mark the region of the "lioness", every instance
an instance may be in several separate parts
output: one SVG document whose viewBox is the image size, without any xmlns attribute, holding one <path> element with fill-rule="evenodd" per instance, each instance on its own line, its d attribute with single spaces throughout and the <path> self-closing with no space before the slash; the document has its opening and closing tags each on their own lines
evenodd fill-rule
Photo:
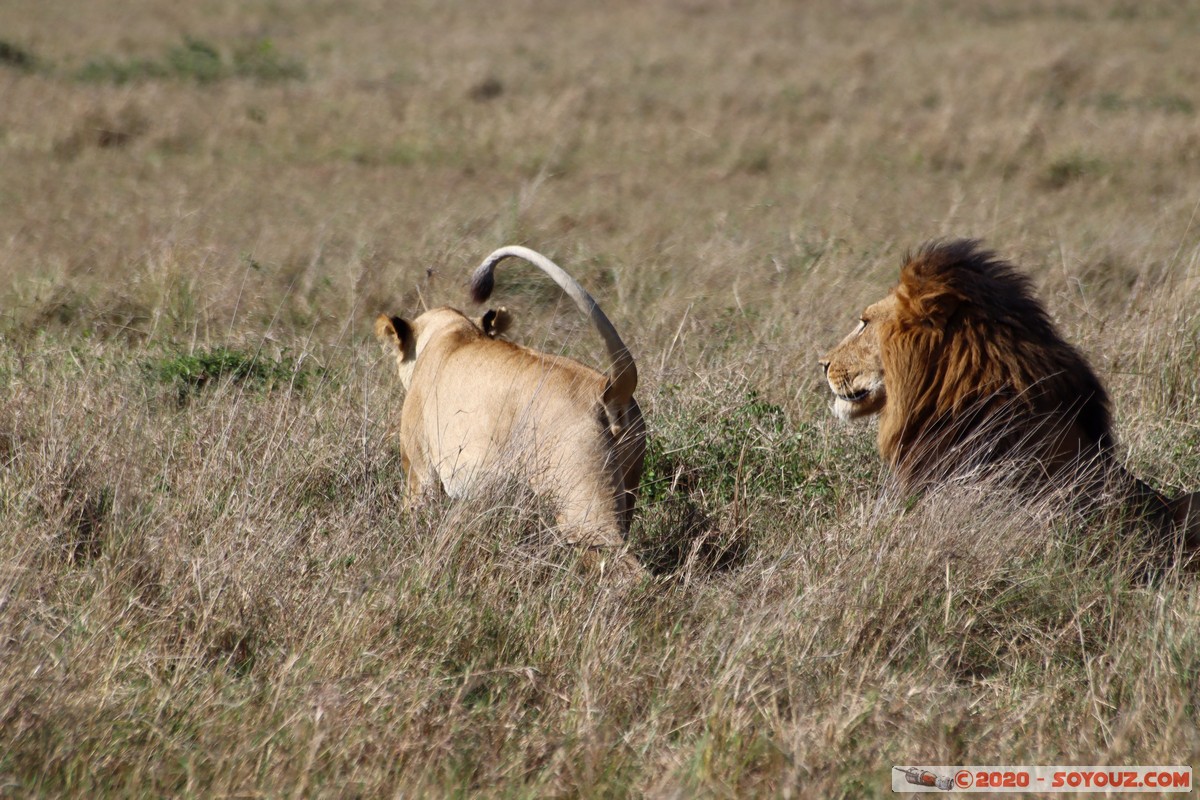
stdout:
<svg viewBox="0 0 1200 800">
<path fill-rule="evenodd" d="M 399 439 L 410 504 L 439 483 L 451 497 L 461 497 L 500 470 L 511 471 L 556 507 L 558 523 L 570 542 L 586 547 L 585 559 L 603 570 L 638 576 L 644 569 L 624 548 L 624 537 L 630 526 L 643 464 L 646 431 L 638 402 L 632 397 L 638 380 L 635 361 L 604 312 L 576 281 L 547 257 L 525 247 L 512 246 L 494 250 L 474 272 L 471 283 L 473 299 L 483 303 L 493 290 L 495 266 L 508 257 L 519 257 L 545 271 L 590 319 L 606 343 L 611 366 L 604 374 L 569 358 L 543 353 L 495 337 L 509 325 L 506 312 L 490 312 L 478 322 L 447 306 L 427 311 L 411 322 L 381 314 L 374 329 L 387 354 L 394 355 L 400 379 L 407 392 L 401 413 Z"/>
<path fill-rule="evenodd" d="M 1036 488 L 1067 479 L 1084 489 L 1100 480 L 1115 486 L 1127 510 L 1156 524 L 1166 545 L 1182 537 L 1188 550 L 1200 548 L 1200 493 L 1171 501 L 1125 471 L 1117 461 L 1108 393 L 1084 356 L 1061 337 L 1025 276 L 971 239 L 932 243 L 905 257 L 898 284 L 887 296 L 865 309 L 856 328 L 819 362 L 834 396 L 833 411 L 844 420 L 879 415 L 878 448 L 906 490 L 913 491 L 949 476 L 1008 458 L 1023 464 L 1025 486 Z"/>
</svg>

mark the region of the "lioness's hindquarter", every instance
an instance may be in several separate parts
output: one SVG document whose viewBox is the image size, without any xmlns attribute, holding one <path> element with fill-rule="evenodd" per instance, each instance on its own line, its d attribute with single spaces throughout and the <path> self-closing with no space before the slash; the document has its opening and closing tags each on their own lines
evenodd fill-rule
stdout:
<svg viewBox="0 0 1200 800">
<path fill-rule="evenodd" d="M 412 386 L 401 417 L 401 439 L 405 449 L 422 455 L 409 457 L 413 465 L 422 460 L 451 496 L 466 496 L 483 480 L 497 476 L 516 477 L 556 504 L 561 521 L 597 531 L 591 538 L 611 539 L 622 532 L 626 491 L 621 477 L 631 471 L 621 457 L 631 455 L 627 436 L 616 442 L 607 424 L 601 398 L 605 382 L 601 374 L 567 359 L 537 353 L 505 342 L 479 340 L 451 348 L 428 347 L 414 368 Z M 492 369 L 481 370 L 478 365 L 486 359 Z"/>
</svg>

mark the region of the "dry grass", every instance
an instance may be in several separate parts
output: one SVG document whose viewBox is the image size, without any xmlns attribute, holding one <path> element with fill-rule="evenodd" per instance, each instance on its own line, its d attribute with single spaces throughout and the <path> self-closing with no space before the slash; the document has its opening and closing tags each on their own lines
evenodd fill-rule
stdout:
<svg viewBox="0 0 1200 800">
<path fill-rule="evenodd" d="M 7 796 L 886 795 L 891 763 L 1200 763 L 1200 590 L 1187 575 L 1141 584 L 1118 531 L 1065 519 L 974 486 L 952 487 L 907 509 L 891 495 L 868 429 L 831 420 L 814 361 L 895 278 L 901 252 L 935 235 L 976 235 L 1030 270 L 1063 330 L 1090 355 L 1113 390 L 1126 455 L 1137 471 L 1165 485 L 1200 487 L 1200 124 L 1193 4 L 1120 0 L 802 4 L 682 0 L 660 3 L 283 3 L 18 1 L 0 4 L 0 530 L 0 793 Z M 398 457 L 384 440 L 401 398 L 368 332 L 373 314 L 465 301 L 464 278 L 482 255 L 506 243 L 525 243 L 556 257 L 599 297 L 639 358 L 655 451 L 634 546 L 659 577 L 622 594 L 589 581 L 520 492 L 404 514 Z M 512 276 L 496 298 L 519 312 L 515 339 L 596 360 L 596 336 L 540 282 Z"/>
</svg>

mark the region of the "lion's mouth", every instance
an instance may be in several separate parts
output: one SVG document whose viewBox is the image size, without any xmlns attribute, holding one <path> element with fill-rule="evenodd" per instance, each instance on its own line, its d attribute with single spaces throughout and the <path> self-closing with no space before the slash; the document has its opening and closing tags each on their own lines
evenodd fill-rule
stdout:
<svg viewBox="0 0 1200 800">
<path fill-rule="evenodd" d="M 871 392 L 868 388 L 851 394 L 846 394 L 834 393 L 837 399 L 852 403 L 857 403 L 866 399 Z"/>
</svg>

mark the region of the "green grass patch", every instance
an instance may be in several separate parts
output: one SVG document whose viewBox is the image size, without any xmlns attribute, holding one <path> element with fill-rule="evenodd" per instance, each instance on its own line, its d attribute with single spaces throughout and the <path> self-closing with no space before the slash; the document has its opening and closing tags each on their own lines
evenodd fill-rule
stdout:
<svg viewBox="0 0 1200 800">
<path fill-rule="evenodd" d="M 82 82 L 122 84 L 151 80 L 168 79 L 190 81 L 204 85 L 230 79 L 248 79 L 264 82 L 303 80 L 308 73 L 300 61 L 281 54 L 270 39 L 255 39 L 229 49 L 223 49 L 205 40 L 186 38 L 182 43 L 167 50 L 160 59 L 99 57 L 88 62 L 74 76 Z"/>
<path fill-rule="evenodd" d="M 806 506 L 813 500 L 831 509 L 839 486 L 819 445 L 815 426 L 791 421 L 783 408 L 765 400 L 752 388 L 731 405 L 717 405 L 649 437 L 639 500 L 639 519 L 633 538 L 639 557 L 654 572 L 671 572 L 693 557 L 709 569 L 734 567 L 748 551 L 753 520 L 801 502 Z"/>
<path fill-rule="evenodd" d="M 271 40 L 263 38 L 247 42 L 232 51 L 232 69 L 237 77 L 248 78 L 263 82 L 272 82 L 302 80 L 307 77 L 307 70 L 301 62 L 293 58 L 282 55 Z"/>
<path fill-rule="evenodd" d="M 324 372 L 321 368 L 301 363 L 286 355 L 273 359 L 260 352 L 251 352 L 219 346 L 186 354 L 176 354 L 143 363 L 143 371 L 148 380 L 175 387 L 181 404 L 208 387 L 227 381 L 258 391 L 268 391 L 281 385 L 301 391 Z"/>
<path fill-rule="evenodd" d="M 748 496 L 778 497 L 799 492 L 824 496 L 833 491 L 833 484 L 821 463 L 821 455 L 811 448 L 815 437 L 812 425 L 791 423 L 784 408 L 763 400 L 755 390 L 749 390 L 734 407 L 717 409 L 684 422 L 678 429 L 650 438 L 642 483 L 642 495 L 648 503 L 664 501 L 679 485 L 703 487 L 704 496 L 714 505 L 723 505 Z"/>
<path fill-rule="evenodd" d="M 1117 92 L 1105 91 L 1090 99 L 1089 103 L 1106 112 L 1120 112 L 1131 111 L 1136 112 L 1155 111 L 1167 114 L 1177 114 L 1191 117 L 1195 112 L 1195 103 L 1187 96 L 1176 93 L 1158 94 L 1146 97 L 1128 97 Z"/>
</svg>

